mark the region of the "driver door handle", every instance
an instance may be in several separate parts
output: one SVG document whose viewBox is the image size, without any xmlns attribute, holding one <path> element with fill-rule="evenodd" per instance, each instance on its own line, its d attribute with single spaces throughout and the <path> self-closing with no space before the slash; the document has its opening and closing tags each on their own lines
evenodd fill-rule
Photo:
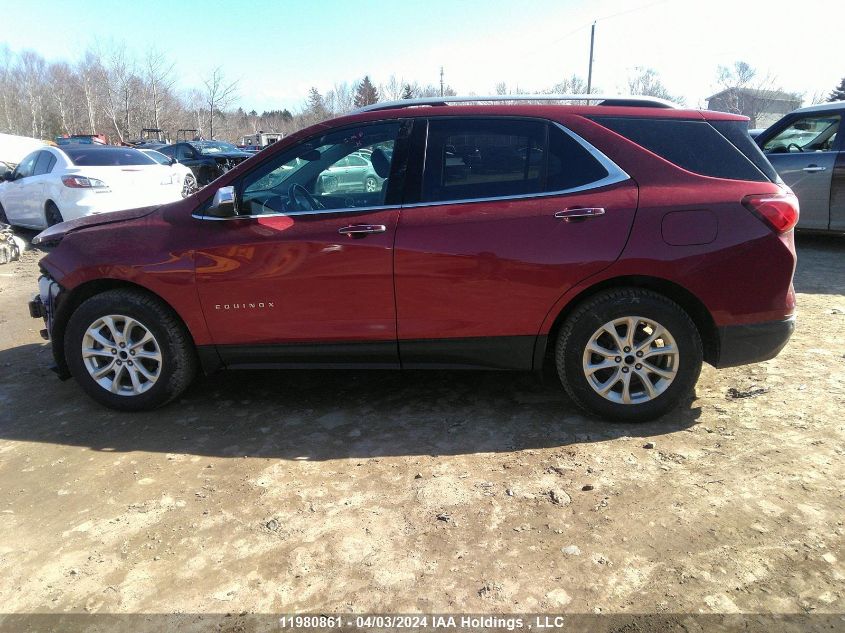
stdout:
<svg viewBox="0 0 845 633">
<path fill-rule="evenodd" d="M 605 214 L 605 209 L 596 207 L 591 208 L 581 207 L 575 207 L 559 211 L 554 214 L 554 217 L 558 219 L 563 219 L 566 223 L 575 220 L 582 220 L 595 217 L 600 216 Z"/>
<path fill-rule="evenodd" d="M 355 238 L 359 238 L 364 237 L 369 234 L 383 233 L 387 230 L 385 225 L 372 225 L 367 224 L 363 225 L 351 225 L 338 229 L 339 234 Z"/>
<path fill-rule="evenodd" d="M 822 166 L 814 165 L 810 165 L 802 169 L 805 172 L 812 173 L 824 171 L 826 170 L 826 167 Z"/>
</svg>

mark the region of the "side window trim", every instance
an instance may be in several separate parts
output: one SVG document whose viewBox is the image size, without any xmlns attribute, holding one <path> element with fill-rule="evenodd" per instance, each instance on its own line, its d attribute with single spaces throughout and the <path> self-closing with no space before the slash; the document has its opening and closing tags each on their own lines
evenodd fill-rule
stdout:
<svg viewBox="0 0 845 633">
<path fill-rule="evenodd" d="M 402 205 L 402 209 L 443 205 L 465 204 L 503 200 L 514 200 L 518 199 L 552 197 L 583 192 L 616 184 L 629 180 L 630 176 L 601 151 L 586 140 L 557 121 L 541 119 L 526 119 L 542 121 L 555 126 L 584 148 L 607 172 L 607 176 L 597 181 L 565 189 L 552 191 L 543 191 L 535 193 L 483 197 L 468 199 L 461 199 L 425 202 L 409 202 Z M 423 171 L 428 149 L 428 139 L 426 134 L 422 157 L 417 157 L 422 163 Z M 546 165 L 543 176 L 547 176 L 548 148 L 548 124 L 546 130 L 546 147 L 544 161 Z"/>
</svg>

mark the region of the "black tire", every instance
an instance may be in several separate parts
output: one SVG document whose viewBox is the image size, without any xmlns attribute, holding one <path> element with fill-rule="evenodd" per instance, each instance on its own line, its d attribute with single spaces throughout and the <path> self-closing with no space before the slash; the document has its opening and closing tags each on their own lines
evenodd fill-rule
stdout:
<svg viewBox="0 0 845 633">
<path fill-rule="evenodd" d="M 376 178 L 372 176 L 368 176 L 365 180 L 364 186 L 366 192 L 371 193 L 378 191 L 378 182 Z"/>
<path fill-rule="evenodd" d="M 657 418 L 673 409 L 691 394 L 700 374 L 703 355 L 700 334 L 687 313 L 677 304 L 664 296 L 651 291 L 634 288 L 621 288 L 602 292 L 586 300 L 575 309 L 562 326 L 556 343 L 555 358 L 559 378 L 571 399 L 584 410 L 612 421 L 627 422 L 641 422 Z M 649 400 L 626 404 L 614 402 L 599 394 L 588 381 L 584 364 L 586 346 L 603 325 L 625 317 L 640 317 L 653 320 L 667 329 L 677 346 L 677 372 L 663 392 Z M 623 353 L 620 372 L 630 356 Z M 645 394 L 645 385 L 640 382 L 641 390 Z M 610 384 L 609 378 L 604 384 Z"/>
<path fill-rule="evenodd" d="M 63 216 L 56 205 L 52 201 L 48 201 L 45 206 L 45 218 L 47 226 L 50 227 L 60 223 L 64 222 Z"/>
<path fill-rule="evenodd" d="M 9 224 L 10 226 L 10 223 L 3 207 L 0 204 L 0 224 Z"/>
<path fill-rule="evenodd" d="M 123 411 L 140 411 L 153 409 L 164 405 L 180 395 L 189 385 L 196 374 L 198 362 L 192 340 L 184 325 L 172 310 L 155 297 L 142 292 L 129 289 L 117 289 L 104 292 L 86 300 L 72 313 L 67 326 L 64 341 L 64 350 L 67 363 L 73 376 L 87 394 L 99 403 L 111 408 Z M 122 315 L 136 320 L 154 336 L 160 350 L 161 358 L 160 373 L 157 379 L 147 391 L 134 395 L 121 395 L 108 391 L 94 380 L 85 365 L 82 355 L 83 338 L 89 327 L 102 317 L 115 314 Z"/>
</svg>

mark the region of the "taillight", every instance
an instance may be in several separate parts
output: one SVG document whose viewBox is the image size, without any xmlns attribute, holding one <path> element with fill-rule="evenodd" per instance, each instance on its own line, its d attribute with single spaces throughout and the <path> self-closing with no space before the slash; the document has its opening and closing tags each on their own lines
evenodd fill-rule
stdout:
<svg viewBox="0 0 845 633">
<path fill-rule="evenodd" d="M 102 181 L 98 179 L 81 176 L 63 176 L 62 181 L 65 186 L 71 188 L 107 188 L 107 185 Z"/>
<path fill-rule="evenodd" d="M 778 233 L 784 233 L 794 228 L 799 218 L 799 203 L 795 195 L 791 193 L 778 193 L 774 194 L 749 195 L 742 199 L 742 204 L 760 218 L 774 230 Z"/>
</svg>

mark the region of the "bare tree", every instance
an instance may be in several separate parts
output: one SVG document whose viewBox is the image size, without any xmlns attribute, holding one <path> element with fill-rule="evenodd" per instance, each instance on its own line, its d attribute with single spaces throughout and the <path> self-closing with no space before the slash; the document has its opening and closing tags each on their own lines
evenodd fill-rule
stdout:
<svg viewBox="0 0 845 633">
<path fill-rule="evenodd" d="M 132 123 L 132 111 L 135 100 L 135 92 L 138 84 L 134 60 L 128 58 L 125 43 L 112 48 L 108 53 L 102 75 L 106 92 L 104 102 L 107 115 L 118 138 L 122 142 L 126 140 L 131 133 Z"/>
<path fill-rule="evenodd" d="M 382 100 L 389 101 L 401 100 L 405 84 L 404 79 L 397 79 L 396 74 L 391 74 L 386 83 L 379 85 L 378 92 Z"/>
<path fill-rule="evenodd" d="M 628 94 L 633 95 L 639 95 L 655 97 L 675 102 L 679 104 L 684 104 L 684 98 L 672 95 L 663 84 L 658 74 L 655 70 L 650 68 L 636 67 L 634 70 L 635 74 L 629 76 L 627 83 L 628 87 Z"/>
<path fill-rule="evenodd" d="M 101 100 L 99 92 L 100 81 L 103 71 L 99 55 L 89 48 L 76 68 L 76 78 L 78 86 L 84 100 L 87 128 L 91 134 L 97 134 L 97 114 Z"/>
<path fill-rule="evenodd" d="M 174 64 L 166 59 L 164 55 L 154 49 L 150 49 L 147 53 L 145 59 L 144 76 L 148 101 L 148 120 L 154 128 L 162 129 L 162 114 L 171 92 L 175 83 L 174 70 Z"/>
<path fill-rule="evenodd" d="M 204 95 L 209 117 L 209 138 L 214 138 L 214 126 L 215 116 L 230 105 L 237 97 L 237 81 L 227 82 L 220 66 L 212 71 L 211 76 L 203 82 L 205 89 Z"/>
<path fill-rule="evenodd" d="M 775 100 L 783 98 L 785 93 L 777 86 L 775 78 L 770 74 L 760 75 L 757 70 L 744 61 L 737 61 L 731 67 L 719 66 L 717 70 L 717 83 L 722 89 L 718 95 L 717 103 L 713 106 L 721 110 L 750 117 L 752 127 L 756 125 L 756 120 L 760 114 L 769 110 Z M 800 102 L 800 98 L 793 94 L 796 100 Z"/>
</svg>

